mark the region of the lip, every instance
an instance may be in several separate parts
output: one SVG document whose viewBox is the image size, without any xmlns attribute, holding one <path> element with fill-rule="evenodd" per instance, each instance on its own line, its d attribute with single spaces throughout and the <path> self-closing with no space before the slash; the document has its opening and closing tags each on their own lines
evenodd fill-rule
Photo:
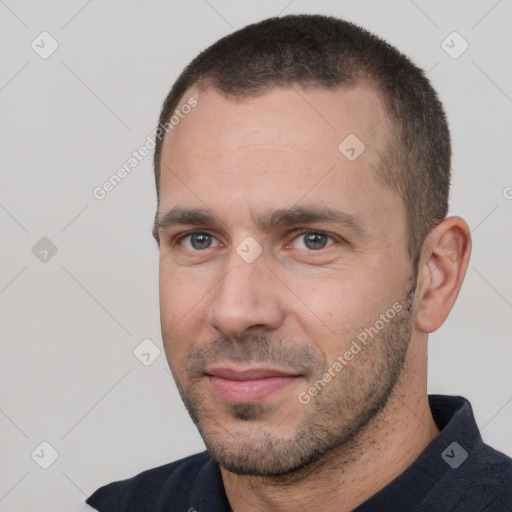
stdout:
<svg viewBox="0 0 512 512">
<path fill-rule="evenodd" d="M 277 368 L 265 367 L 258 367 L 240 368 L 225 366 L 220 367 L 212 367 L 206 370 L 205 373 L 210 376 L 220 377 L 231 380 L 244 381 L 261 379 L 275 377 L 291 377 L 298 376 L 298 373 L 294 373 L 290 371 L 282 370 Z"/>
<path fill-rule="evenodd" d="M 290 384 L 297 381 L 302 375 L 288 371 L 274 368 L 259 368 L 255 367 L 249 368 L 215 367 L 208 369 L 205 373 L 208 378 L 212 392 L 222 401 L 228 403 L 249 404 L 258 403 L 265 400 Z"/>
</svg>

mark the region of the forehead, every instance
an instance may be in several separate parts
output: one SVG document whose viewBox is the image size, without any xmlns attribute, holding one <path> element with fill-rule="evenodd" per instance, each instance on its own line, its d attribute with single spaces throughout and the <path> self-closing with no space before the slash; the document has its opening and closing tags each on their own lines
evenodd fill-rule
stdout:
<svg viewBox="0 0 512 512">
<path fill-rule="evenodd" d="M 365 204 L 373 208 L 370 199 L 391 194 L 390 190 L 382 192 L 383 186 L 376 173 L 382 153 L 386 151 L 389 122 L 378 93 L 370 86 L 361 84 L 335 89 L 290 87 L 275 89 L 259 96 L 247 98 L 226 97 L 211 89 L 192 88 L 183 96 L 182 105 L 192 96 L 198 103 L 164 139 L 161 164 L 161 210 L 178 206 L 193 206 L 220 210 L 229 208 L 230 213 L 261 208 L 291 207 L 304 198 L 310 201 L 322 201 L 327 206 L 338 207 L 341 199 L 356 210 Z"/>
<path fill-rule="evenodd" d="M 198 106 L 177 126 L 167 135 L 164 144 L 164 154 L 173 146 L 172 154 L 176 157 L 192 157 L 202 152 L 216 154 L 254 149 L 263 150 L 265 145 L 270 149 L 293 149 L 317 153 L 335 150 L 348 134 L 356 134 L 366 145 L 366 156 L 375 155 L 385 147 L 385 134 L 389 124 L 379 95 L 372 86 L 360 84 L 330 89 L 317 87 L 305 89 L 297 85 L 285 88 L 277 88 L 255 97 L 226 97 L 213 89 L 194 86 L 183 97 L 181 105 L 194 96 Z"/>
</svg>

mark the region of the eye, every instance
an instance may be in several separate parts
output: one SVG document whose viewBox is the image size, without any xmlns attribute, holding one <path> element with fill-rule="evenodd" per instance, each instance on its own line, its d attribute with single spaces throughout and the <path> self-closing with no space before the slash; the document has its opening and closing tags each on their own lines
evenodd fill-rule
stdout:
<svg viewBox="0 0 512 512">
<path fill-rule="evenodd" d="M 314 251 L 322 249 L 331 245 L 334 243 L 334 238 L 321 231 L 305 231 L 301 233 L 293 240 L 292 245 L 294 248 L 312 250 Z"/>
<path fill-rule="evenodd" d="M 213 236 L 207 233 L 201 232 L 195 232 L 185 235 L 180 238 L 178 242 L 186 249 L 192 251 L 201 251 L 213 247 L 219 246 L 220 244 Z"/>
</svg>

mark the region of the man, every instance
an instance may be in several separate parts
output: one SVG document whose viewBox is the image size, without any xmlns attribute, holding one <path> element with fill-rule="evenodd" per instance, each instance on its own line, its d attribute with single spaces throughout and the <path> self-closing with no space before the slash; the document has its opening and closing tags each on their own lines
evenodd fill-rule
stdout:
<svg viewBox="0 0 512 512">
<path fill-rule="evenodd" d="M 512 510 L 512 460 L 482 443 L 469 403 L 463 397 L 427 396 L 427 335 L 442 326 L 458 295 L 470 257 L 470 234 L 465 220 L 447 216 L 450 173 L 450 138 L 443 108 L 423 72 L 395 49 L 359 27 L 337 19 L 320 16 L 295 15 L 265 20 L 221 39 L 194 59 L 174 84 L 162 108 L 155 152 L 155 171 L 158 199 L 154 233 L 160 249 L 160 295 L 162 334 L 168 362 L 184 402 L 207 447 L 207 451 L 100 488 L 86 502 L 100 511 L 273 511 Z"/>
</svg>

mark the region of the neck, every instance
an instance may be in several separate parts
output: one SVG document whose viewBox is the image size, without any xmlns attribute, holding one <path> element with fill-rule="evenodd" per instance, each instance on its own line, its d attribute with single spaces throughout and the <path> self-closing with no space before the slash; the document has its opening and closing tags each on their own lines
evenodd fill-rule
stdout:
<svg viewBox="0 0 512 512">
<path fill-rule="evenodd" d="M 343 512 L 353 510 L 391 482 L 408 468 L 439 433 L 429 408 L 426 387 L 426 364 L 415 366 L 414 361 L 426 361 L 426 343 L 418 344 L 412 342 L 401 381 L 395 388 L 385 408 L 348 442 L 332 451 L 320 460 L 292 474 L 276 477 L 261 477 L 236 475 L 221 468 L 225 490 L 233 512 L 250 512 L 304 510 L 317 510 Z"/>
</svg>

